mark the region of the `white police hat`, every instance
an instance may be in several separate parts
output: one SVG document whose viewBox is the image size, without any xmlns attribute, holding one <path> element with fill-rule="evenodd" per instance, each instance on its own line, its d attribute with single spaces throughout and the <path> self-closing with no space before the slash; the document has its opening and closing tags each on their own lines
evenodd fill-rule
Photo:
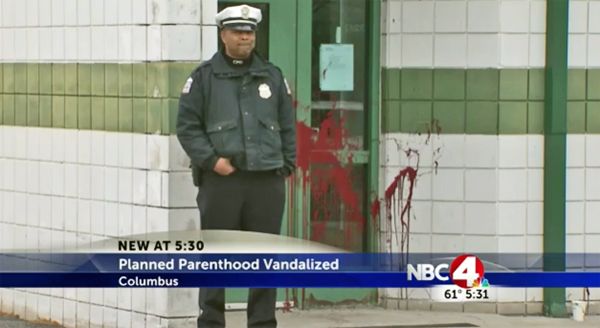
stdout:
<svg viewBox="0 0 600 328">
<path fill-rule="evenodd" d="M 215 18 L 217 25 L 222 28 L 228 28 L 238 30 L 251 31 L 256 29 L 257 25 L 262 19 L 261 10 L 247 5 L 241 5 L 237 6 L 227 7 L 217 14 Z"/>
</svg>

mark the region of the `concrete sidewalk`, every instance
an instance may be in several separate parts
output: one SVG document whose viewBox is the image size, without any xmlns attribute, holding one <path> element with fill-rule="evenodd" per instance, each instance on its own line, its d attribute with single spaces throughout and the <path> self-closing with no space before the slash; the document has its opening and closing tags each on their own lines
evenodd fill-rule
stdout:
<svg viewBox="0 0 600 328">
<path fill-rule="evenodd" d="M 419 327 L 423 328 L 432 327 L 509 327 L 513 328 L 528 327 L 600 327 L 600 316 L 587 316 L 584 322 L 576 322 L 568 318 L 549 318 L 537 316 L 506 316 L 494 314 L 483 314 L 448 312 L 389 310 L 378 308 L 358 308 L 356 309 L 333 309 L 284 312 L 278 311 L 277 316 L 280 328 L 352 328 L 396 328 Z M 40 323 L 33 323 L 20 320 L 14 317 L 0 316 L 0 328 L 47 328 L 58 327 Z M 246 311 L 229 311 L 226 316 L 227 320 L 227 327 L 237 328 L 246 326 Z"/>
</svg>

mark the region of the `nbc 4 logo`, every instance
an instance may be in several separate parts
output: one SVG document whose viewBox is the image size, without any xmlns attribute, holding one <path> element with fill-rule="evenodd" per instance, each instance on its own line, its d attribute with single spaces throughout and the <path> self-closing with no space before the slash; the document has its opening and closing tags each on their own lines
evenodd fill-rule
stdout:
<svg viewBox="0 0 600 328">
<path fill-rule="evenodd" d="M 462 254 L 454 259 L 450 265 L 443 263 L 435 266 L 432 264 L 417 264 L 416 267 L 411 264 L 407 265 L 407 280 L 411 281 L 414 279 L 418 281 L 432 281 L 436 279 L 440 281 L 447 281 L 451 278 L 453 283 L 458 286 L 464 288 L 484 288 L 489 287 L 489 282 L 484 277 L 484 267 L 482 261 L 476 256 L 468 254 Z M 445 274 L 447 270 L 450 277 Z"/>
</svg>

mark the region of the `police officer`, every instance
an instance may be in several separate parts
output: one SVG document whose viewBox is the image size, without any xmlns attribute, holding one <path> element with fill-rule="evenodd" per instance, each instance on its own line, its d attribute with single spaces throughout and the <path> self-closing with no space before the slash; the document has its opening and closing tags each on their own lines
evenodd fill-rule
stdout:
<svg viewBox="0 0 600 328">
<path fill-rule="evenodd" d="M 296 158 L 295 121 L 289 88 L 279 68 L 260 57 L 254 50 L 257 24 L 262 20 L 261 10 L 245 5 L 227 7 L 217 14 L 216 18 L 224 48 L 194 70 L 184 85 L 180 98 L 177 125 L 177 137 L 191 160 L 194 182 L 199 188 L 197 202 L 200 212 L 202 229 L 220 229 L 254 231 L 279 234 L 285 201 L 284 179 L 294 171 Z M 248 327 L 276 327 L 275 309 L 276 289 L 253 288 L 248 292 Z M 198 327 L 225 327 L 224 306 L 224 288 L 201 288 L 199 302 L 201 313 L 198 319 Z"/>
</svg>

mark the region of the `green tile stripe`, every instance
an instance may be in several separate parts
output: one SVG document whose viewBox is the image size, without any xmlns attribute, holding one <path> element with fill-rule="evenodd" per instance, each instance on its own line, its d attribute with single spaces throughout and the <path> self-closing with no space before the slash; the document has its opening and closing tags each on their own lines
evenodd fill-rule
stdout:
<svg viewBox="0 0 600 328">
<path fill-rule="evenodd" d="M 142 133 L 175 134 L 175 122 L 180 91 L 188 76 L 199 63 L 179 63 L 155 62 L 153 63 L 119 64 L 49 63 L 0 63 L 0 125 L 11 125 L 41 127 L 49 127 Z"/>
<path fill-rule="evenodd" d="M 397 69 L 385 68 L 382 72 L 382 132 L 425 133 L 431 129 L 432 122 L 437 121 L 441 129 L 441 133 L 454 134 L 544 134 L 544 69 Z M 568 133 L 600 133 L 600 69 L 569 69 L 567 124 Z"/>
</svg>

